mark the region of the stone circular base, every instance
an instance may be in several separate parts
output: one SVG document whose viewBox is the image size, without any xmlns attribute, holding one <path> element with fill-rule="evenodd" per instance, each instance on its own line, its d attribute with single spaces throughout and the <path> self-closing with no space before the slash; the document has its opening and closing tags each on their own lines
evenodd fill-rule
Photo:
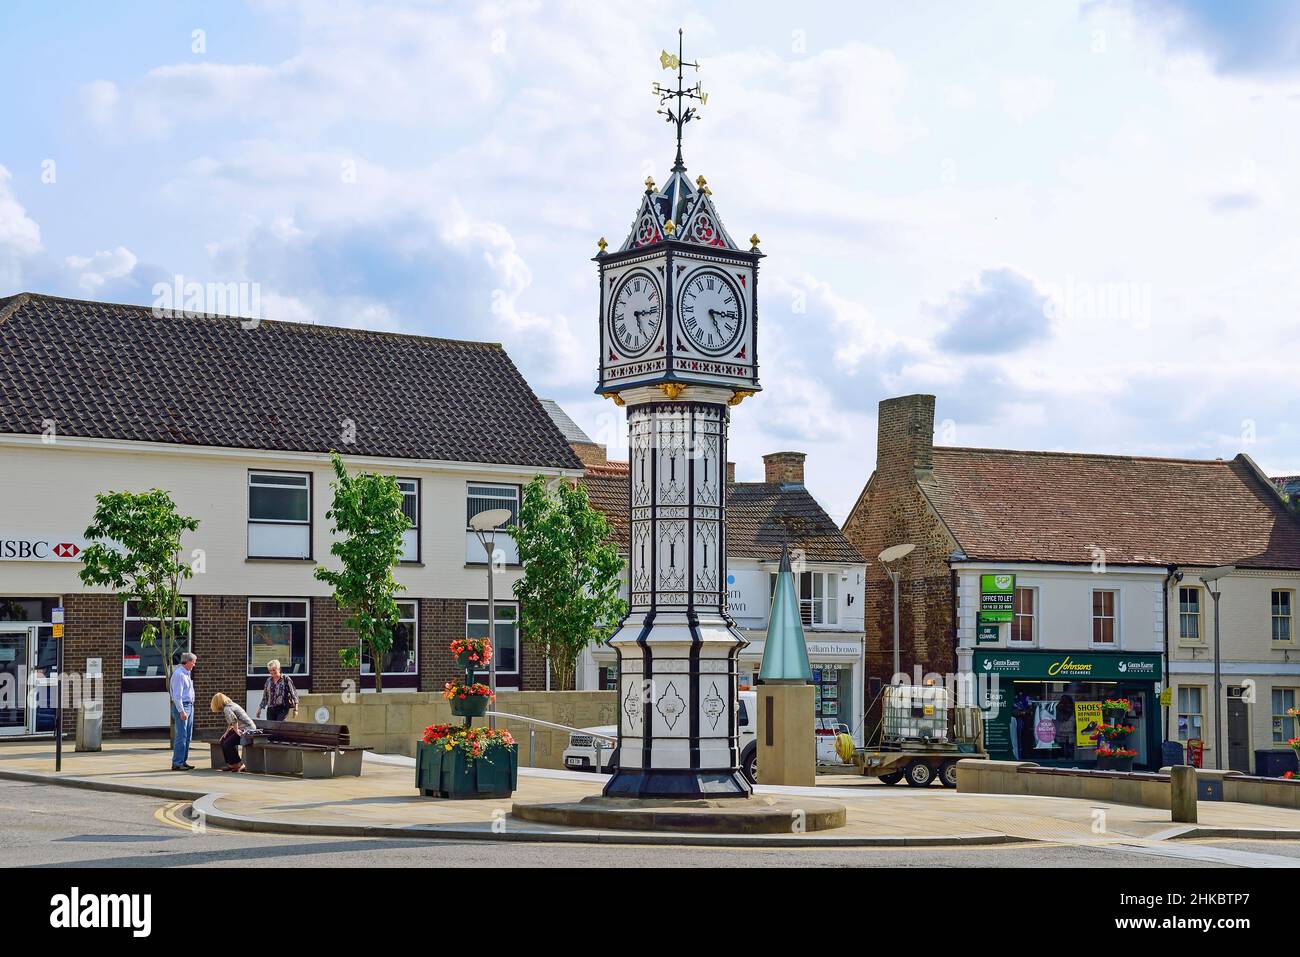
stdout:
<svg viewBox="0 0 1300 957">
<path fill-rule="evenodd" d="M 845 805 L 823 799 L 759 795 L 747 799 L 689 800 L 614 798 L 591 796 L 577 802 L 544 804 L 514 804 L 511 816 L 532 822 L 582 828 L 724 834 L 790 834 L 834 829 L 846 825 Z"/>
</svg>

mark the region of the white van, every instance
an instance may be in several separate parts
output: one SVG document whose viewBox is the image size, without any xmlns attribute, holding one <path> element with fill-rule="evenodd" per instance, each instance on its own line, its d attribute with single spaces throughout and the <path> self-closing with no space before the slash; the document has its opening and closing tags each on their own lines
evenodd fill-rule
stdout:
<svg viewBox="0 0 1300 957">
<path fill-rule="evenodd" d="M 615 766 L 611 763 L 617 734 L 617 726 L 611 725 L 585 729 L 570 734 L 569 746 L 562 752 L 565 769 L 580 771 L 594 771 L 596 767 L 595 735 L 601 735 L 601 771 L 611 772 Z M 739 739 L 742 770 L 751 783 L 755 782 L 757 749 L 756 738 L 756 691 L 741 691 L 739 695 L 738 714 L 740 734 Z"/>
</svg>

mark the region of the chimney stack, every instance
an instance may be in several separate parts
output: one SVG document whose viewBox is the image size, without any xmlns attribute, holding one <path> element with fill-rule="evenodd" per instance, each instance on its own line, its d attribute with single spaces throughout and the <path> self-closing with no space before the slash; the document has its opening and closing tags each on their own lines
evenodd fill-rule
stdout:
<svg viewBox="0 0 1300 957">
<path fill-rule="evenodd" d="M 726 464 L 726 480 L 727 484 L 736 484 L 736 463 L 729 461 Z"/>
<path fill-rule="evenodd" d="M 913 479 L 917 473 L 928 473 L 933 471 L 933 447 L 935 395 L 916 394 L 882 400 L 878 409 L 877 472 L 883 477 Z"/>
<path fill-rule="evenodd" d="M 804 485 L 804 461 L 807 455 L 801 452 L 785 451 L 772 453 L 763 456 L 765 471 L 765 482 L 769 484 Z"/>
</svg>

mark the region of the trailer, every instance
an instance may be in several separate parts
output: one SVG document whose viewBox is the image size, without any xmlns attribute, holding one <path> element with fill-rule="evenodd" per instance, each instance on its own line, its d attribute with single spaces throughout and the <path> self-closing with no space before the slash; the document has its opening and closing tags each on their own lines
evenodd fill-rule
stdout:
<svg viewBox="0 0 1300 957">
<path fill-rule="evenodd" d="M 984 758 L 982 713 L 976 708 L 953 708 L 950 692 L 931 683 L 923 686 L 909 685 L 885 686 L 876 700 L 881 705 L 881 720 L 874 732 L 868 736 L 868 746 L 854 751 L 853 762 L 861 774 L 892 785 L 902 780 L 915 787 L 929 786 L 937 778 L 946 789 L 957 786 L 957 762 L 964 757 Z"/>
</svg>

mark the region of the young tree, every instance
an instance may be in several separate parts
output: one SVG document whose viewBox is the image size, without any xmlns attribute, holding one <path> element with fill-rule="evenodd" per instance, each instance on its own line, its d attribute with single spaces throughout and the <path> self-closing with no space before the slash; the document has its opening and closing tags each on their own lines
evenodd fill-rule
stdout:
<svg viewBox="0 0 1300 957">
<path fill-rule="evenodd" d="M 577 660 L 584 648 L 609 638 L 627 611 L 619 592 L 623 562 L 610 540 L 610 528 L 604 515 L 590 505 L 585 487 L 558 483 L 554 487 L 538 475 L 524 490 L 519 522 L 514 532 L 524 576 L 513 587 L 521 609 L 520 621 L 522 638 L 546 654 L 560 690 L 572 687 Z"/>
<path fill-rule="evenodd" d="M 401 557 L 403 533 L 412 526 L 402 510 L 403 494 L 394 477 L 367 473 L 349 475 L 339 454 L 333 452 L 331 458 L 336 478 L 331 484 L 334 493 L 333 504 L 326 517 L 333 520 L 336 540 L 329 551 L 342 562 L 339 572 L 318 566 L 314 577 L 333 586 L 336 605 L 349 613 L 348 624 L 367 647 L 374 674 L 376 692 L 382 692 L 382 660 L 393 644 L 393 633 L 401 617 L 393 595 L 404 587 L 395 582 L 393 571 Z M 340 659 L 348 667 L 358 667 L 360 655 L 359 645 L 339 650 Z"/>
<path fill-rule="evenodd" d="M 96 511 L 83 536 L 91 542 L 82 554 L 83 567 L 78 574 L 84 585 L 113 588 L 122 603 L 137 601 L 140 618 L 147 619 L 141 638 L 141 645 L 159 644 L 169 688 L 176 653 L 184 648 L 188 625 L 184 620 L 177 620 L 182 610 L 181 582 L 193 577 L 193 567 L 181 555 L 183 533 L 197 531 L 199 520 L 179 514 L 168 492 L 154 488 L 146 493 L 108 492 L 96 495 Z"/>
</svg>

